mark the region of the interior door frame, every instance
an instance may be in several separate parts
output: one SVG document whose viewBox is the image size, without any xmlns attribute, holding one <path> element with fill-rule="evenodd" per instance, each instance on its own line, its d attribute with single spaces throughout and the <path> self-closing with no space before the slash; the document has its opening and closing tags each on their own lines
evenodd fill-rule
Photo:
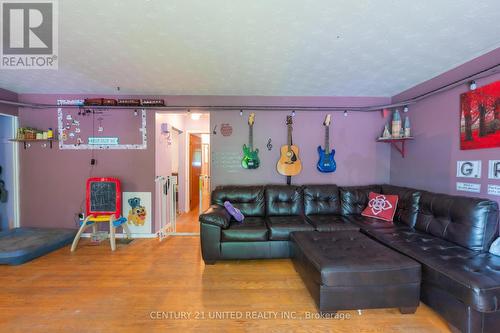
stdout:
<svg viewBox="0 0 500 333">
<path fill-rule="evenodd" d="M 12 156 L 13 162 L 13 172 L 14 182 L 13 180 L 14 187 L 11 191 L 14 204 L 13 228 L 17 228 L 20 227 L 20 182 L 19 177 L 20 173 L 19 168 L 19 146 L 16 142 L 12 142 L 13 148 L 13 152 Z M 18 116 L 8 114 L 0 113 L 0 115 L 10 118 L 12 121 L 12 133 L 16 135 L 19 124 L 19 120 Z"/>
<path fill-rule="evenodd" d="M 185 189 L 184 206 L 184 212 L 187 213 L 190 211 L 190 190 L 191 192 L 190 185 L 190 143 L 191 134 L 206 134 L 210 135 L 210 133 L 197 130 L 186 130 L 185 160 L 185 180 L 184 185 Z M 210 166 L 209 170 L 211 174 L 211 167 Z M 211 166 L 210 161 L 209 162 Z"/>
</svg>

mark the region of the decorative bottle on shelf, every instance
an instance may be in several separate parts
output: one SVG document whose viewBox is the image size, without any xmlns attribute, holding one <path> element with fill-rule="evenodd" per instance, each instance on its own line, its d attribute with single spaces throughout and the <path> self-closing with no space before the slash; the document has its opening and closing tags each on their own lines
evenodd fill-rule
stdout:
<svg viewBox="0 0 500 333">
<path fill-rule="evenodd" d="M 400 138 L 401 132 L 401 119 L 399 111 L 396 109 L 393 114 L 392 123 L 392 138 Z"/>
<path fill-rule="evenodd" d="M 404 128 L 404 136 L 407 137 L 411 137 L 411 134 L 410 121 L 408 116 L 405 117 Z"/>
<path fill-rule="evenodd" d="M 389 132 L 388 124 L 385 124 L 384 130 L 382 136 L 383 139 L 390 139 L 391 137 L 390 130 Z"/>
</svg>

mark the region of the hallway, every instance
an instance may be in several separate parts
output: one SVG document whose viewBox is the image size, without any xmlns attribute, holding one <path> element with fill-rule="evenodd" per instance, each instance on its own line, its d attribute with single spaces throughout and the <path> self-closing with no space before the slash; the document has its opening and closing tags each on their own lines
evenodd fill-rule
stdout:
<svg viewBox="0 0 500 333">
<path fill-rule="evenodd" d="M 198 220 L 199 213 L 198 215 L 199 208 L 195 208 L 189 212 L 181 214 L 177 216 L 176 228 L 176 232 L 181 233 L 200 233 L 200 228 Z"/>
</svg>

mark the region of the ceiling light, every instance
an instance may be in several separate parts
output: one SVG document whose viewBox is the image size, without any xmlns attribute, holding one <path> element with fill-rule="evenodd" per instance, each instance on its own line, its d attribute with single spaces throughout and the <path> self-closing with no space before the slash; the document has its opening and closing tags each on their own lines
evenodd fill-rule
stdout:
<svg viewBox="0 0 500 333">
<path fill-rule="evenodd" d="M 344 112 L 344 116 L 347 117 L 348 116 L 348 112 L 346 109 Z"/>
<path fill-rule="evenodd" d="M 475 90 L 477 87 L 477 85 L 475 81 L 471 81 L 469 86 L 470 90 Z"/>
<path fill-rule="evenodd" d="M 295 113 L 296 114 L 294 109 L 292 112 L 292 117 L 295 117 Z"/>
<path fill-rule="evenodd" d="M 192 120 L 199 120 L 201 118 L 201 114 L 199 113 L 191 113 L 190 116 Z"/>
<path fill-rule="evenodd" d="M 409 109 L 408 106 L 405 105 L 403 109 L 403 112 L 406 113 L 410 110 Z"/>
<path fill-rule="evenodd" d="M 243 110 L 240 110 L 240 113 L 239 113 L 241 117 L 243 114 Z"/>
</svg>

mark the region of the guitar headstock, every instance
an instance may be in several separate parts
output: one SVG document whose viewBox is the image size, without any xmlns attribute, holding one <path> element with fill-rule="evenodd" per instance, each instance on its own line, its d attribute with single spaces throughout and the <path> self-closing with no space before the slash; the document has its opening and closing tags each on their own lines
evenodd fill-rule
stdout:
<svg viewBox="0 0 500 333">
<path fill-rule="evenodd" d="M 329 114 L 327 115 L 326 115 L 323 125 L 325 126 L 329 126 L 331 122 L 331 115 Z"/>
<path fill-rule="evenodd" d="M 255 119 L 255 113 L 253 112 L 249 115 L 248 119 L 248 123 L 251 127 L 254 123 Z"/>
<path fill-rule="evenodd" d="M 286 118 L 286 125 L 292 125 L 293 123 L 293 117 L 290 115 L 289 114 Z"/>
</svg>

